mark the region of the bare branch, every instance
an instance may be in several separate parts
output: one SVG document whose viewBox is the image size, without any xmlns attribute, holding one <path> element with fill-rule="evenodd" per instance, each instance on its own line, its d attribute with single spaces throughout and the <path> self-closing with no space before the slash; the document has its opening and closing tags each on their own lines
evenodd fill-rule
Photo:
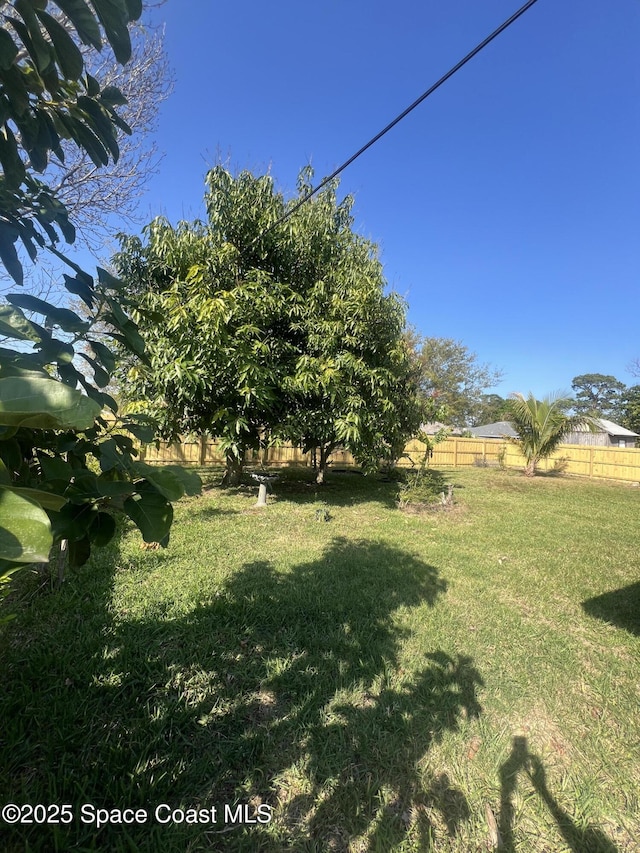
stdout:
<svg viewBox="0 0 640 853">
<path fill-rule="evenodd" d="M 72 144 L 64 145 L 64 163 L 53 157 L 45 176 L 68 210 L 77 230 L 77 243 L 97 252 L 103 248 L 109 232 L 108 221 L 115 217 L 127 225 L 137 222 L 139 201 L 151 176 L 156 173 L 162 157 L 153 136 L 157 128 L 159 108 L 172 92 L 173 78 L 164 47 L 164 31 L 141 24 L 132 27 L 133 56 L 125 67 L 118 64 L 107 46 L 100 55 L 81 45 L 89 73 L 101 81 L 101 86 L 116 85 L 128 100 L 128 104 L 118 112 L 133 130 L 131 137 L 120 131 L 118 140 L 120 155 L 118 161 L 98 170 L 88 156 Z M 62 12 L 56 12 L 59 22 L 68 26 L 68 22 Z"/>
</svg>

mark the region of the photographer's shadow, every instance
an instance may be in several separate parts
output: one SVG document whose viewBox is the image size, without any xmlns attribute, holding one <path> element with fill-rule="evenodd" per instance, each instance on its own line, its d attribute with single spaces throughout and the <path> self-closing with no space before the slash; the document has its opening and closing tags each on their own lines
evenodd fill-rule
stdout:
<svg viewBox="0 0 640 853">
<path fill-rule="evenodd" d="M 517 853 L 518 849 L 514 836 L 515 812 L 513 800 L 521 774 L 525 775 L 542 800 L 552 816 L 567 846 L 575 853 L 619 853 L 618 849 L 602 831 L 592 826 L 584 828 L 578 826 L 568 813 L 560 805 L 549 789 L 543 764 L 539 757 L 529 751 L 526 737 L 514 736 L 512 744 L 512 751 L 500 768 L 501 796 L 498 849 L 504 853 Z"/>
</svg>

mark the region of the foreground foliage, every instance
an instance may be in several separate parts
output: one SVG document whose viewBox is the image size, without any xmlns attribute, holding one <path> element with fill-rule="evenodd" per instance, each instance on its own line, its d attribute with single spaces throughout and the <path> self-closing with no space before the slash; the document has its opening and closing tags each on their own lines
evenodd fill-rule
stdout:
<svg viewBox="0 0 640 853">
<path fill-rule="evenodd" d="M 160 802 L 185 809 L 246 803 L 252 820 L 261 804 L 273 808 L 270 824 L 195 824 L 93 825 L 0 827 L 0 844 L 6 851 L 97 850 L 354 851 L 463 853 L 495 847 L 493 825 L 507 851 L 570 853 L 636 853 L 639 822 L 637 679 L 640 651 L 636 489 L 554 478 L 535 478 L 489 469 L 442 471 L 443 480 L 456 483 L 457 513 L 409 516 L 396 509 L 397 483 L 330 473 L 325 489 L 288 475 L 276 483 L 266 511 L 254 510 L 255 490 L 209 488 L 205 496 L 180 503 L 172 550 L 143 552 L 128 531 L 77 572 L 56 598 L 38 593 L 36 575 L 20 578 L 20 618 L 0 638 L 4 665 L 0 791 L 3 802 L 70 802 L 153 810 Z M 318 523 L 319 496 L 331 520 Z"/>
<path fill-rule="evenodd" d="M 97 282 L 55 248 L 61 236 L 71 244 L 76 234 L 65 207 L 45 181 L 35 177 L 46 170 L 51 154 L 64 161 L 63 143 L 69 142 L 86 154 L 97 169 L 119 158 L 118 132 L 132 133 L 115 108 L 126 101 L 116 87 L 104 85 L 87 71 L 81 43 L 99 50 L 107 42 L 119 63 L 126 63 L 132 55 L 128 24 L 141 16 L 141 0 L 94 0 L 92 9 L 81 0 L 56 0 L 55 7 L 66 16 L 66 27 L 47 11 L 47 2 L 0 3 L 5 13 L 0 31 L 0 85 L 2 92 L 0 143 L 0 259 L 19 289 L 23 287 L 23 250 L 34 262 L 43 248 L 65 262 L 74 275 L 64 275 L 65 290 L 84 303 L 84 317 L 24 292 L 10 293 L 0 307 L 0 335 L 14 345 L 0 350 L 0 590 L 6 592 L 6 580 L 22 565 L 47 562 L 53 546 L 59 543 L 61 555 L 76 567 L 87 561 L 92 545 L 105 546 L 116 532 L 113 510 L 123 511 L 137 524 L 146 540 L 167 544 L 172 517 L 171 501 L 198 488 L 197 477 L 174 471 L 156 473 L 136 460 L 132 437 L 121 432 L 123 428 L 147 441 L 154 435 L 149 423 L 133 417 L 117 422 L 117 403 L 105 392 L 117 359 L 105 342 L 104 331 L 134 358 L 144 359 L 144 344 L 128 313 L 122 283 L 99 267 Z M 101 416 L 106 408 L 112 411 L 107 419 Z"/>
</svg>

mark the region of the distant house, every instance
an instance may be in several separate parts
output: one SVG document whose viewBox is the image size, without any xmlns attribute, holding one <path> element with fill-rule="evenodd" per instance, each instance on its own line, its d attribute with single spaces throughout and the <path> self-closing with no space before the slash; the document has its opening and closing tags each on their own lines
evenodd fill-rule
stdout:
<svg viewBox="0 0 640 853">
<path fill-rule="evenodd" d="M 421 425 L 420 430 L 428 436 L 434 436 L 442 430 L 446 430 L 450 436 L 458 436 L 462 434 L 462 430 L 436 421 L 437 422 L 431 422 Z"/>
<path fill-rule="evenodd" d="M 509 422 L 503 421 L 497 422 L 468 429 L 473 437 L 490 438 L 517 437 L 517 434 Z"/>
<path fill-rule="evenodd" d="M 638 434 L 627 429 L 611 421 L 604 419 L 596 419 L 597 431 L 591 432 L 587 426 L 578 428 L 567 435 L 563 441 L 564 444 L 573 444 L 599 446 L 622 447 L 632 448 L 636 446 L 636 439 L 640 438 Z M 475 437 L 492 438 L 517 437 L 517 434 L 509 422 L 503 421 L 495 423 L 472 428 L 468 431 Z"/>
<path fill-rule="evenodd" d="M 597 431 L 592 432 L 585 426 L 577 429 L 567 435 L 562 443 L 598 446 L 623 447 L 632 448 L 636 446 L 636 441 L 640 436 L 636 433 L 608 420 L 600 418 L 596 420 Z"/>
</svg>

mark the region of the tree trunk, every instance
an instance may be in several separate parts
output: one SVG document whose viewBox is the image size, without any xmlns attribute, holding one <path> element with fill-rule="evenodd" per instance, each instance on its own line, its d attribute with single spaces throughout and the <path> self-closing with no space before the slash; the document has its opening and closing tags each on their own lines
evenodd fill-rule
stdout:
<svg viewBox="0 0 640 853">
<path fill-rule="evenodd" d="M 536 472 L 536 468 L 538 460 L 535 456 L 534 458 L 528 460 L 524 468 L 524 475 L 529 477 L 533 477 Z"/>
<path fill-rule="evenodd" d="M 325 477 L 328 467 L 329 458 L 334 447 L 333 443 L 328 445 L 321 445 L 319 449 L 320 451 L 320 457 L 317 466 L 317 471 L 315 481 L 317 485 L 323 485 L 325 481 Z"/>
<path fill-rule="evenodd" d="M 235 455 L 232 451 L 226 451 L 226 469 L 222 481 L 222 486 L 236 486 L 240 484 L 243 472 L 244 457 L 244 453 L 239 457 Z"/>
</svg>

